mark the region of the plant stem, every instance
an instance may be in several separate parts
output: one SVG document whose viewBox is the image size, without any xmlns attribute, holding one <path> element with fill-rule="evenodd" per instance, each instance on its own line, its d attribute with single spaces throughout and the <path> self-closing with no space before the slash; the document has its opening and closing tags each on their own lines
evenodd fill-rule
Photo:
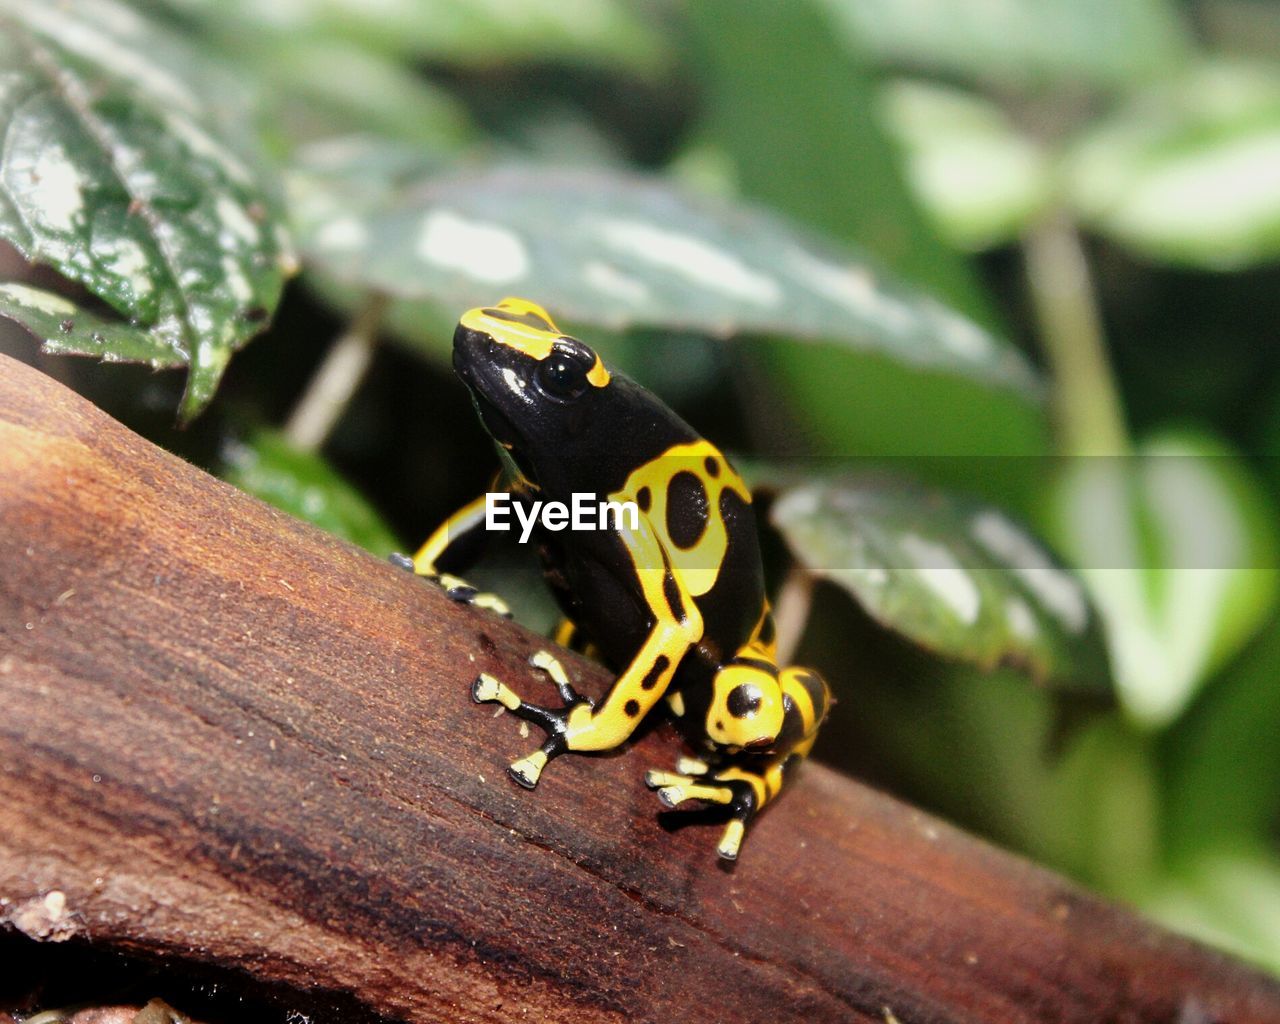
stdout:
<svg viewBox="0 0 1280 1024">
<path fill-rule="evenodd" d="M 797 563 L 793 563 L 774 604 L 773 610 L 776 630 L 777 658 L 779 666 L 784 666 L 790 662 L 803 634 L 811 609 L 814 578 L 806 569 Z"/>
<path fill-rule="evenodd" d="M 1068 455 L 1119 455 L 1129 451 L 1128 435 L 1103 336 L 1101 318 L 1085 254 L 1078 233 L 1068 217 L 1059 211 L 1047 215 L 1024 238 L 1026 270 L 1043 349 L 1051 368 L 1055 417 L 1057 422 L 1059 452 Z"/>
<path fill-rule="evenodd" d="M 322 447 L 363 379 L 371 362 L 379 328 L 390 298 L 381 292 L 371 292 L 364 304 L 344 331 L 334 343 L 286 422 L 283 431 L 289 442 L 300 450 L 314 452 Z"/>
<path fill-rule="evenodd" d="M 1024 238 L 1026 270 L 1042 346 L 1050 367 L 1059 453 L 1071 457 L 1129 455 L 1131 447 L 1117 386 L 1107 352 L 1099 307 L 1086 255 L 1078 231 L 1066 213 L 1058 209 L 1045 216 Z M 1157 869 L 1162 810 L 1153 753 L 1149 740 L 1119 720 L 1103 724 L 1090 755 L 1094 765 L 1095 798 L 1083 826 L 1091 835 L 1091 872 L 1095 881 L 1111 893 L 1136 900 Z M 1124 621 L 1110 621 L 1112 631 L 1129 627 Z"/>
</svg>

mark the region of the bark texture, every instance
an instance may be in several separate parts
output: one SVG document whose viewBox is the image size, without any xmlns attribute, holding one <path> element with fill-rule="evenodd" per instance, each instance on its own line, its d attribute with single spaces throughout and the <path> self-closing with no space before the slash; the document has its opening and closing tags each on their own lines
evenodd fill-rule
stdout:
<svg viewBox="0 0 1280 1024">
<path fill-rule="evenodd" d="M 0 357 L 0 922 L 42 939 L 85 938 L 103 947 L 188 958 L 416 1021 L 618 1021 L 1181 1022 L 1280 1022 L 1280 987 L 1254 971 L 1150 925 L 1049 873 L 815 764 L 756 825 L 734 870 L 717 867 L 714 828 L 664 829 L 642 771 L 671 764 L 679 747 L 668 728 L 655 729 L 619 756 L 561 758 L 531 794 L 506 779 L 504 763 L 532 748 L 512 717 L 472 704 L 468 686 L 482 669 L 531 691 L 552 689 L 525 661 L 545 641 L 486 613 L 453 605 L 427 584 L 261 504 L 146 442 L 37 371 Z M 608 682 L 599 667 L 565 656 L 588 692 Z"/>
</svg>

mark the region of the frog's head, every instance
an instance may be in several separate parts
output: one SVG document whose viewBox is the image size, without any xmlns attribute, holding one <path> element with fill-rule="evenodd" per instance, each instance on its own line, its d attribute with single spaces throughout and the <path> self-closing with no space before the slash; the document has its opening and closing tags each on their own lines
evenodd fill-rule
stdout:
<svg viewBox="0 0 1280 1024">
<path fill-rule="evenodd" d="M 705 718 L 705 734 L 716 746 L 753 752 L 765 752 L 772 748 L 782 727 L 785 709 L 783 696 L 775 671 L 751 663 L 734 660 L 716 673 Z"/>
<path fill-rule="evenodd" d="M 456 372 L 467 385 L 487 431 L 525 474 L 539 452 L 564 453 L 576 436 L 609 429 L 606 393 L 612 378 L 595 351 L 576 339 L 562 334 L 543 308 L 525 299 L 506 298 L 496 306 L 472 309 L 462 316 L 454 335 L 453 365 Z"/>
</svg>

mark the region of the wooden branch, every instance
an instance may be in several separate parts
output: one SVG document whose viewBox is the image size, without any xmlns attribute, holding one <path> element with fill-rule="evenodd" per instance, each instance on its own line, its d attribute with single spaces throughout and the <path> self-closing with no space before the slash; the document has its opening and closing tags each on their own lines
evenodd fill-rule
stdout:
<svg viewBox="0 0 1280 1024">
<path fill-rule="evenodd" d="M 519 736 L 515 719 L 472 705 L 467 690 L 480 669 L 532 689 L 548 685 L 524 661 L 544 641 L 489 614 L 452 605 L 427 584 L 255 501 L 142 440 L 36 370 L 0 359 L 0 921 L 40 938 L 83 936 L 100 945 L 243 969 L 255 979 L 357 1000 L 383 1013 L 417 1021 L 971 1021 L 1280 1021 L 1280 986 L 1231 960 L 1159 930 L 1052 875 L 821 767 L 808 765 L 793 792 L 763 815 L 732 872 L 716 867 L 713 829 L 663 830 L 643 769 L 669 765 L 679 748 L 667 728 L 656 729 L 620 756 L 558 760 L 534 794 L 511 785 L 502 766 L 535 743 Z M 600 668 L 572 660 L 571 669 L 598 692 L 607 681 Z"/>
</svg>

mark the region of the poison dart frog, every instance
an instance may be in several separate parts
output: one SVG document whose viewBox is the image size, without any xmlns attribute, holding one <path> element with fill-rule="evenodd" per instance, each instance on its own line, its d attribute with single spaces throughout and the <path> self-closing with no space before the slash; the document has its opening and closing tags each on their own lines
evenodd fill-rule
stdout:
<svg viewBox="0 0 1280 1024">
<path fill-rule="evenodd" d="M 530 658 L 558 689 L 560 706 L 532 704 L 499 679 L 481 673 L 471 688 L 475 702 L 497 704 L 546 731 L 542 746 L 508 767 L 515 782 L 532 790 L 549 761 L 567 752 L 605 751 L 620 746 L 660 701 L 698 756 L 680 758 L 674 771 L 649 771 L 646 782 L 668 808 L 690 800 L 727 807 L 728 821 L 717 850 L 721 858 L 736 860 L 748 823 L 781 789 L 788 773 L 809 753 L 832 698 L 826 683 L 814 670 L 779 666 L 750 491 L 725 457 L 647 389 L 607 367 L 590 347 L 559 330 L 543 307 L 511 297 L 493 307 L 471 309 L 460 318 L 453 340 L 453 363 L 502 462 L 501 485 L 513 502 L 560 501 L 568 505 L 576 492 L 619 503 L 634 502 L 639 515 L 590 532 L 536 528 L 535 538 L 547 581 L 566 617 L 554 634 L 558 644 L 594 652 L 617 676 L 604 697 L 596 702 L 576 692 L 559 660 L 547 650 Z M 400 564 L 442 584 L 451 598 L 508 613 L 503 602 L 440 570 L 475 558 L 486 523 L 484 495 L 446 519 L 411 560 L 399 555 Z"/>
</svg>

